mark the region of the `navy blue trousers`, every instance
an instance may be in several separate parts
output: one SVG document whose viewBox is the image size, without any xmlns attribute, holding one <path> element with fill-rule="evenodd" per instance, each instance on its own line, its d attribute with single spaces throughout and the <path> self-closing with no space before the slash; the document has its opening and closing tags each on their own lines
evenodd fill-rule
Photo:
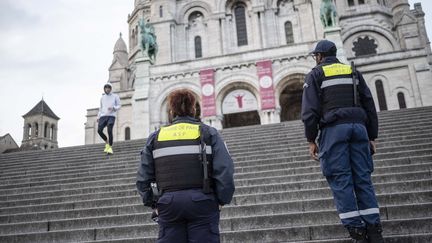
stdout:
<svg viewBox="0 0 432 243">
<path fill-rule="evenodd" d="M 158 201 L 157 206 L 159 214 L 158 220 L 159 226 L 159 235 L 157 243 L 220 243 L 219 228 L 219 222 L 220 216 L 218 204 L 214 194 L 204 194 L 201 189 L 190 189 L 171 192 L 165 192 Z"/>
<path fill-rule="evenodd" d="M 364 125 L 356 123 L 348 123 L 325 128 L 321 132 L 319 140 L 319 154 L 322 172 L 326 178 L 333 193 L 334 200 L 342 223 L 345 227 L 365 227 L 365 224 L 380 224 L 379 209 L 371 178 L 371 174 L 373 171 L 373 163 L 370 151 L 370 146 L 366 128 Z"/>
</svg>

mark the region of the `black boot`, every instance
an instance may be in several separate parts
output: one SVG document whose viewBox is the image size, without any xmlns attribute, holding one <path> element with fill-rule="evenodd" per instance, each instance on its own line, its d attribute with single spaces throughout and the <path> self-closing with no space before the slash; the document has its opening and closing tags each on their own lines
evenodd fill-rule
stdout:
<svg viewBox="0 0 432 243">
<path fill-rule="evenodd" d="M 352 239 L 352 242 L 355 243 L 368 243 L 367 239 L 366 238 L 366 229 L 364 228 L 348 228 L 348 231 Z"/>
<path fill-rule="evenodd" d="M 375 224 L 377 225 L 367 225 L 367 234 L 368 242 L 371 243 L 384 243 L 384 240 L 382 236 L 382 228 L 380 224 Z"/>
</svg>

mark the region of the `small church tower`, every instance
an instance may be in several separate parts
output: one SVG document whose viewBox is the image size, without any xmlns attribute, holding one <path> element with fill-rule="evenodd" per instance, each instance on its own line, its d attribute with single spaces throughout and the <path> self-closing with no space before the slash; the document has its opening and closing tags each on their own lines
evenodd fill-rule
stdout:
<svg viewBox="0 0 432 243">
<path fill-rule="evenodd" d="M 21 147 L 23 149 L 47 149 L 58 148 L 57 136 L 58 120 L 60 119 L 50 108 L 43 99 L 39 103 L 23 116 L 24 120 L 24 126 L 23 139 Z"/>
</svg>

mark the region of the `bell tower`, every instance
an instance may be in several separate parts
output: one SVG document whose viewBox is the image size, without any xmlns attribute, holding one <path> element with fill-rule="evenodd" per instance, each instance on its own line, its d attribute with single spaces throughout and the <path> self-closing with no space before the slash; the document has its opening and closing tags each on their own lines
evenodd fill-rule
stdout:
<svg viewBox="0 0 432 243">
<path fill-rule="evenodd" d="M 54 114 L 54 113 L 46 103 L 43 99 L 27 113 L 23 116 L 24 120 L 23 137 L 21 148 L 26 149 L 49 149 L 58 148 L 57 136 L 58 126 L 58 121 L 60 118 Z"/>
</svg>

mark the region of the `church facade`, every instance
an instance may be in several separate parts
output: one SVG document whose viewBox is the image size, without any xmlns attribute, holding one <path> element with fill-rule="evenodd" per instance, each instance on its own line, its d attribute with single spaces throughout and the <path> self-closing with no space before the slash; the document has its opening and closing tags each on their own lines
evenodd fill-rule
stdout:
<svg viewBox="0 0 432 243">
<path fill-rule="evenodd" d="M 184 88 L 191 90 L 197 97 L 201 120 L 219 129 L 237 126 L 276 123 L 300 118 L 302 88 L 305 75 L 315 66 L 315 62 L 309 54 L 318 40 L 326 38 L 335 42 L 338 47 L 338 57 L 343 61 L 354 61 L 357 67 L 361 71 L 375 98 L 377 110 L 391 110 L 432 105 L 432 56 L 429 39 L 426 33 L 424 13 L 420 4 L 415 4 L 412 9 L 406 0 L 336 0 L 337 22 L 333 28 L 324 28 L 320 18 L 321 0 L 203 0 L 199 1 L 185 0 L 135 0 L 135 7 L 128 17 L 129 29 L 128 48 L 121 36 L 115 45 L 113 62 L 109 69 L 109 80 L 113 85 L 113 91 L 120 95 L 122 107 L 118 114 L 114 132 L 115 141 L 144 138 L 159 127 L 168 123 L 167 95 L 174 90 Z M 151 64 L 143 58 L 140 45 L 141 37 L 139 22 L 141 18 L 153 26 L 159 47 L 155 64 Z M 89 144 L 102 142 L 97 134 L 97 108 L 87 110 L 86 134 L 85 143 Z"/>
</svg>

